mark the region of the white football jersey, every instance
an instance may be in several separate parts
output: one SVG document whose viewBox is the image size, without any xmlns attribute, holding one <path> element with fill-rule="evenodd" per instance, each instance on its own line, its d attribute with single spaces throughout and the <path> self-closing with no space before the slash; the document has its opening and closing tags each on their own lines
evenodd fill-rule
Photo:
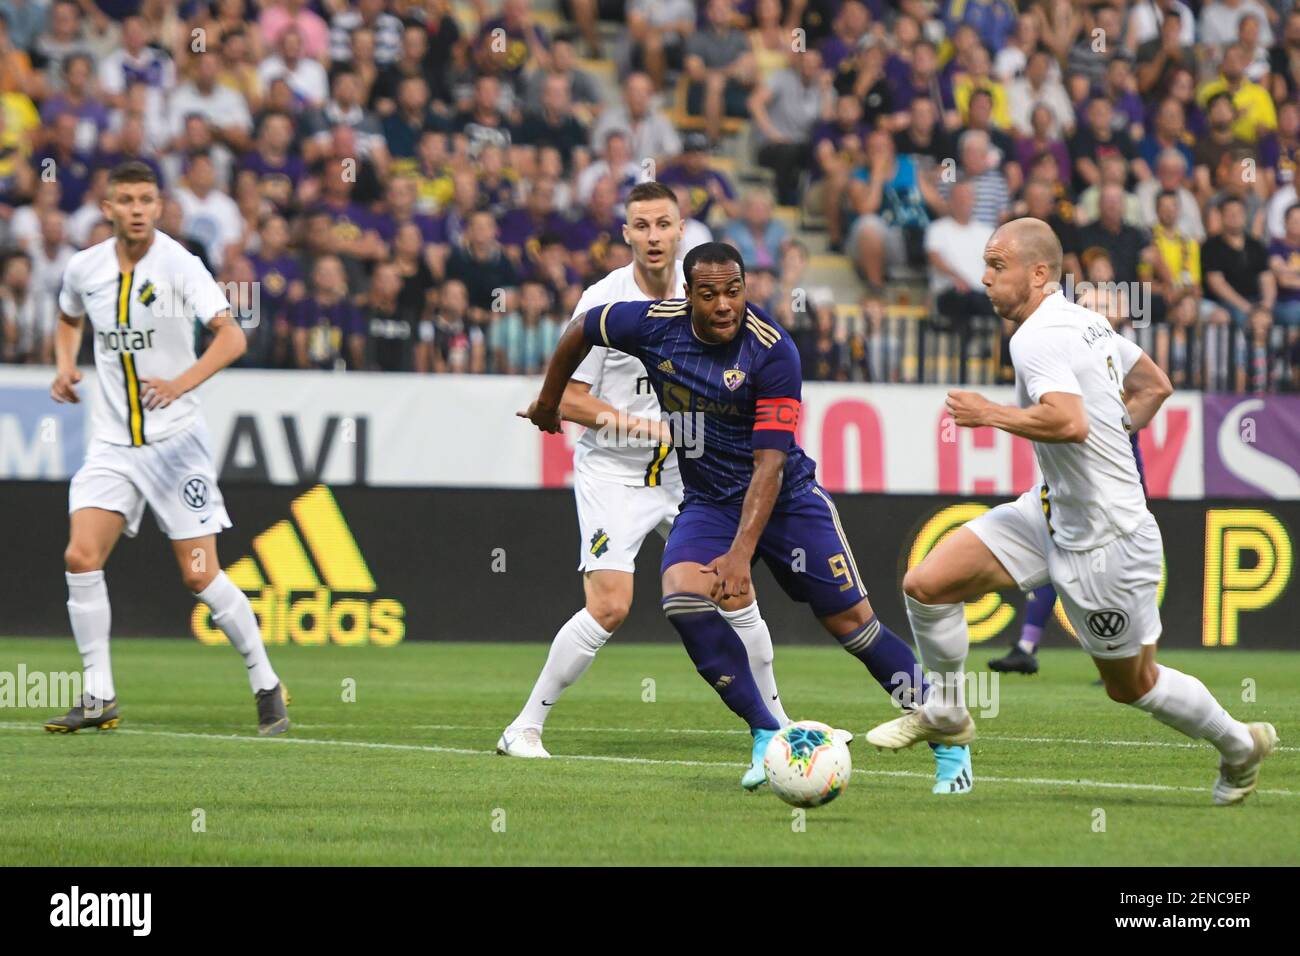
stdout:
<svg viewBox="0 0 1300 956">
<path fill-rule="evenodd" d="M 615 436 L 602 435 L 600 430 L 587 428 L 579 439 L 574 458 L 574 469 L 598 478 L 624 484 L 654 486 L 681 482 L 676 456 L 668 445 L 633 447 L 631 442 L 619 442 Z M 642 361 L 617 350 L 594 346 L 572 377 L 591 386 L 591 394 L 634 417 L 653 420 L 661 419 L 661 409 Z M 597 306 L 613 302 L 650 300 L 635 282 L 633 263 L 612 272 L 584 292 L 574 312 L 574 319 Z M 685 279 L 679 259 L 675 264 L 677 279 L 669 297 L 685 297 Z"/>
<path fill-rule="evenodd" d="M 1140 347 L 1114 332 L 1104 316 L 1069 301 L 1058 291 L 1047 297 L 1010 338 L 1010 353 L 1015 370 L 1018 402 L 1022 408 L 1037 403 L 1045 393 L 1060 392 L 1082 396 L 1090 430 L 1084 443 L 1033 443 L 1043 480 L 1040 495 L 1054 543 L 1065 550 L 1092 550 L 1137 529 L 1148 513 L 1127 428 L 1128 416 L 1122 395 L 1124 378 L 1143 353 Z"/>
<path fill-rule="evenodd" d="M 186 427 L 198 413 L 198 398 L 192 390 L 165 408 L 146 410 L 141 397 L 141 378 L 174 379 L 196 362 L 194 319 L 206 323 L 230 306 L 222 290 L 197 257 L 172 238 L 155 229 L 153 243 L 131 273 L 120 272 L 114 237 L 77 253 L 68 262 L 59 296 L 59 307 L 68 317 L 88 317 L 94 339 L 94 354 L 100 393 L 92 420 L 93 437 L 115 444 L 138 446 L 167 437 Z"/>
</svg>

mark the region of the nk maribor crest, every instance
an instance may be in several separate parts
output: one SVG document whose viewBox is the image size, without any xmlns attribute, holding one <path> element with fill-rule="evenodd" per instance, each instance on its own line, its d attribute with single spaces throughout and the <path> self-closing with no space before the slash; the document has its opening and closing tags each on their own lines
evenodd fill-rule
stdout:
<svg viewBox="0 0 1300 956">
<path fill-rule="evenodd" d="M 742 384 L 746 376 L 744 372 L 737 368 L 733 368 L 724 371 L 723 378 L 724 383 L 729 390 L 734 391 Z"/>
</svg>

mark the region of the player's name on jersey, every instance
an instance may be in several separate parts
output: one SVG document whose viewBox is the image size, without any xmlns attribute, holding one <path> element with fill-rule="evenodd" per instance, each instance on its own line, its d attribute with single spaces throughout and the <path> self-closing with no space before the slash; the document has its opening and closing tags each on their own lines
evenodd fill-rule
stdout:
<svg viewBox="0 0 1300 956">
<path fill-rule="evenodd" d="M 154 329 L 143 329 L 121 328 L 122 329 L 104 330 L 98 331 L 97 336 L 101 348 L 106 351 L 113 352 L 133 352 L 145 350 L 153 347 Z"/>
</svg>

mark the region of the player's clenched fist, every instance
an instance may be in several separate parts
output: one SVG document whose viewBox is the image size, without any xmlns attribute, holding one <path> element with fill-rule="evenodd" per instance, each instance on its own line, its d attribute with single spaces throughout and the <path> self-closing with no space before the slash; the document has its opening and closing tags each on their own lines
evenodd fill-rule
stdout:
<svg viewBox="0 0 1300 956">
<path fill-rule="evenodd" d="M 955 390 L 948 393 L 945 403 L 947 409 L 958 426 L 965 427 L 978 427 L 985 424 L 984 414 L 990 403 L 986 398 L 976 392 Z"/>
<path fill-rule="evenodd" d="M 738 555 L 728 552 L 701 569 L 702 573 L 716 575 L 716 580 L 710 584 L 710 596 L 714 601 L 749 594 L 751 581 L 751 566 L 749 561 Z"/>
<path fill-rule="evenodd" d="M 559 433 L 562 422 L 558 407 L 547 407 L 534 400 L 526 411 L 516 413 L 517 417 L 528 419 L 541 430 L 551 433 Z"/>
<path fill-rule="evenodd" d="M 60 371 L 56 376 L 51 388 L 51 396 L 56 402 L 65 403 L 79 403 L 79 399 L 74 386 L 82 380 L 82 374 L 78 369 L 74 368 L 66 371 Z"/>
</svg>

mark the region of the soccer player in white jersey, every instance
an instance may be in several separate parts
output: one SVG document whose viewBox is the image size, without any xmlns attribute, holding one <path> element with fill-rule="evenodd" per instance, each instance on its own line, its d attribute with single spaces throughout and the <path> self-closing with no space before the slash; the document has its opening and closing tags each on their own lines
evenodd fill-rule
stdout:
<svg viewBox="0 0 1300 956">
<path fill-rule="evenodd" d="M 1156 643 L 1162 631 L 1157 602 L 1163 551 L 1159 527 L 1147 508 L 1128 434 L 1145 426 L 1173 390 L 1167 377 L 1139 347 L 1115 333 L 1104 316 L 1068 301 L 1060 291 L 1062 248 L 1050 226 L 1038 219 L 1018 219 L 1001 226 L 986 244 L 984 283 L 995 311 L 1016 326 L 1009 345 L 1016 374 L 1017 406 L 1002 406 L 968 390 L 949 392 L 947 407 L 959 427 L 995 427 L 1033 441 L 1043 484 L 969 522 L 941 543 L 903 579 L 908 614 L 925 667 L 937 675 L 925 706 L 867 732 L 868 743 L 895 750 L 919 741 L 970 742 L 975 727 L 965 705 L 963 667 L 969 645 L 963 601 L 1014 586 L 1028 591 L 1050 582 L 1055 586 L 1081 645 L 1092 656 L 1111 699 L 1146 712 L 1193 739 L 1206 739 L 1220 751 L 1220 772 L 1212 796 L 1220 806 L 1239 802 L 1255 790 L 1261 761 L 1271 753 L 1279 737 L 1271 723 L 1243 723 L 1231 717 L 1197 678 L 1156 662 Z"/>
<path fill-rule="evenodd" d="M 1061 293 L 1061 243 L 1045 221 L 1020 218 L 1000 227 L 984 248 L 984 286 L 997 313 L 1016 326 L 1010 343 L 1018 406 L 996 405 L 975 392 L 949 392 L 948 407 L 958 425 L 971 429 L 988 425 L 1033 441 L 1044 485 L 977 517 L 942 542 L 903 578 L 908 615 L 926 668 L 938 675 L 925 706 L 867 732 L 867 743 L 895 750 L 922 741 L 974 740 L 975 725 L 966 709 L 962 670 L 969 647 L 964 601 L 1012 586 L 1029 591 L 1049 582 L 1055 586 L 1081 644 L 1091 655 L 1111 700 L 1134 706 L 1195 740 L 1209 740 L 1219 751 L 1219 776 L 1213 791 L 1216 805 L 1237 804 L 1256 788 L 1261 764 L 1279 740 L 1273 724 L 1237 722 L 1195 677 L 1155 662 L 1161 626 L 1156 597 L 1165 546 L 1141 488 L 1128 433 L 1144 427 L 1174 390 L 1164 372 L 1135 344 L 1116 334 L 1104 317 L 1068 300 Z"/>
<path fill-rule="evenodd" d="M 93 335 L 98 394 L 94 403 L 91 442 L 83 465 L 72 478 L 69 491 L 70 535 L 65 557 L 69 618 L 84 667 L 83 699 L 66 714 L 44 724 L 48 731 L 67 733 L 90 727 L 109 730 L 121 721 L 108 651 L 111 613 L 103 566 L 121 535 L 136 536 L 147 504 L 171 542 L 184 585 L 211 609 L 212 619 L 243 657 L 258 713 L 258 733 L 268 737 L 288 730 L 287 696 L 270 664 L 255 615 L 245 594 L 223 573 L 217 558 L 216 533 L 232 525 L 223 503 L 194 389 L 245 352 L 245 338 L 220 287 L 193 254 L 155 227 L 163 210 L 158 184 L 149 166 L 129 161 L 112 170 L 101 209 L 113 228 L 113 237 L 75 254 L 67 264 L 59 297 L 60 316 L 56 334 L 56 376 L 50 393 L 56 402 L 79 402 L 76 360 L 86 319 Z M 196 361 L 193 324 L 197 318 L 215 334 L 211 344 Z"/>
<path fill-rule="evenodd" d="M 683 489 L 667 423 L 661 420 L 659 404 L 640 360 L 618 351 L 596 346 L 569 381 L 560 410 L 563 418 L 586 426 L 574 455 L 574 481 L 580 531 L 580 559 L 586 602 L 555 634 L 545 665 L 523 709 L 502 734 L 496 749 L 502 755 L 538 758 L 550 757 L 540 739 L 546 717 L 559 696 L 587 670 L 595 655 L 626 618 L 632 602 L 635 559 L 646 536 L 655 531 L 666 538 L 682 499 Z M 586 290 L 574 310 L 575 319 L 597 305 L 612 302 L 684 298 L 685 282 L 677 252 L 684 226 L 673 190 L 658 182 L 636 185 L 629 195 L 623 235 L 633 252 L 633 263 L 616 270 Z M 753 675 L 773 715 L 784 724 L 789 722 L 780 702 L 773 671 L 773 649 L 769 630 L 751 594 L 724 602 L 722 612 L 745 644 Z"/>
</svg>

